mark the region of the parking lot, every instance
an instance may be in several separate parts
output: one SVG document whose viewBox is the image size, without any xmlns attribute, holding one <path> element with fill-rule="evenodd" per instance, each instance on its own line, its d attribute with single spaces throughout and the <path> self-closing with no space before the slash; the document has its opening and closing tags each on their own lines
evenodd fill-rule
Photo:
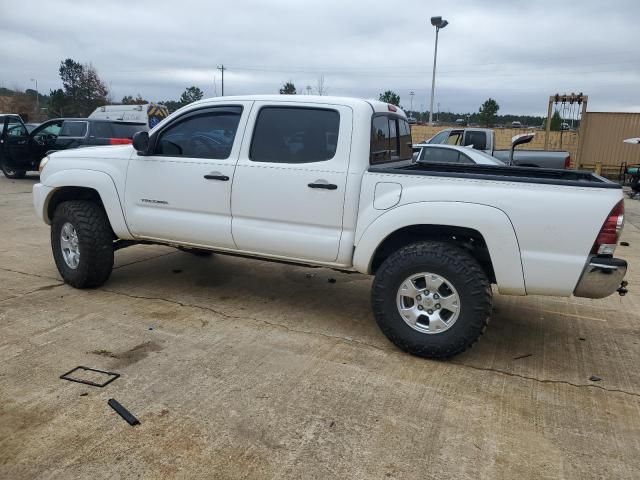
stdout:
<svg viewBox="0 0 640 480">
<path fill-rule="evenodd" d="M 116 252 L 116 267 L 109 282 L 99 289 L 81 291 L 62 284 L 51 256 L 48 227 L 36 220 L 30 190 L 37 177 L 13 181 L 0 177 L 0 478 L 395 478 L 399 479 L 452 478 L 637 478 L 640 467 L 640 306 L 639 302 L 640 202 L 627 200 L 627 222 L 618 254 L 630 262 L 629 295 L 601 300 L 494 296 L 495 312 L 486 334 L 471 350 L 449 361 L 439 362 L 412 357 L 397 350 L 378 330 L 370 310 L 370 277 L 216 255 L 204 259 L 164 246 L 136 246 Z M 80 365 L 118 373 L 122 376 L 103 388 L 64 381 L 58 376 Z M 140 419 L 141 424 L 131 428 L 106 403 L 114 397 Z"/>
</svg>

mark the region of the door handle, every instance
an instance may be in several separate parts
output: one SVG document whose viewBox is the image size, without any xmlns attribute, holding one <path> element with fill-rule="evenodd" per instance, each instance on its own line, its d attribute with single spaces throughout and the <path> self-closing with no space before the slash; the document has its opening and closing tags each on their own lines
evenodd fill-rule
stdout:
<svg viewBox="0 0 640 480">
<path fill-rule="evenodd" d="M 339 187 L 337 185 L 328 183 L 320 182 L 317 181 L 313 183 L 309 183 L 308 186 L 310 188 L 315 188 L 331 190 L 335 190 Z"/>
<path fill-rule="evenodd" d="M 212 173 L 204 175 L 204 178 L 210 180 L 228 181 L 229 177 L 225 175 L 223 175 L 217 172 Z"/>
</svg>

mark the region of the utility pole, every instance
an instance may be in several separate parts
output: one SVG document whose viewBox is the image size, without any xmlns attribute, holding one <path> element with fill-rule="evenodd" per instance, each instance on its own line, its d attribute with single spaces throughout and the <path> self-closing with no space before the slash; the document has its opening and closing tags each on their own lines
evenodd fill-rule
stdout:
<svg viewBox="0 0 640 480">
<path fill-rule="evenodd" d="M 222 63 L 221 65 L 216 68 L 221 71 L 221 96 L 224 96 L 224 72 L 226 69 Z"/>
<path fill-rule="evenodd" d="M 413 100 L 415 93 L 414 91 L 410 91 L 410 112 L 414 111 L 413 110 Z M 413 116 L 412 113 L 411 116 Z"/>
<path fill-rule="evenodd" d="M 31 81 L 34 82 L 35 82 L 36 98 L 36 121 L 38 121 L 40 117 L 39 100 L 38 84 L 37 79 L 33 79 L 32 77 Z"/>
</svg>

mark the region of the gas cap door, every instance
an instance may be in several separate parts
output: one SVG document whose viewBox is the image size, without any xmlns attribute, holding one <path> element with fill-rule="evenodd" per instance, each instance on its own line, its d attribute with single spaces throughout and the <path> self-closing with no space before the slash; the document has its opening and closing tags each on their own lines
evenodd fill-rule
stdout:
<svg viewBox="0 0 640 480">
<path fill-rule="evenodd" d="M 375 187 L 374 200 L 374 208 L 378 210 L 385 210 L 393 207 L 400 202 L 402 191 L 402 184 L 391 182 L 378 182 Z"/>
</svg>

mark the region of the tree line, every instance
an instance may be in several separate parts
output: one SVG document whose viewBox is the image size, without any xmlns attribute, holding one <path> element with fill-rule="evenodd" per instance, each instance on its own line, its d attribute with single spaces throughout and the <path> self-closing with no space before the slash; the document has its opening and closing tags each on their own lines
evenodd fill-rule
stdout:
<svg viewBox="0 0 640 480">
<path fill-rule="evenodd" d="M 32 89 L 28 89 L 23 92 L 0 87 L 0 96 L 10 97 L 12 110 L 28 121 L 33 115 L 33 120 L 40 121 L 44 115 L 49 118 L 66 117 L 86 117 L 100 106 L 119 104 L 130 105 L 151 103 L 138 93 L 135 97 L 131 95 L 125 95 L 119 102 L 113 99 L 106 84 L 100 77 L 95 67 L 90 63 L 82 63 L 69 58 L 60 62 L 58 73 L 62 84 L 61 88 L 50 90 L 48 94 L 43 94 Z M 201 89 L 194 85 L 185 89 L 178 100 L 165 100 L 157 103 L 164 105 L 172 112 L 192 102 L 202 99 L 204 95 Z M 37 105 L 41 112 L 36 112 Z"/>
</svg>

